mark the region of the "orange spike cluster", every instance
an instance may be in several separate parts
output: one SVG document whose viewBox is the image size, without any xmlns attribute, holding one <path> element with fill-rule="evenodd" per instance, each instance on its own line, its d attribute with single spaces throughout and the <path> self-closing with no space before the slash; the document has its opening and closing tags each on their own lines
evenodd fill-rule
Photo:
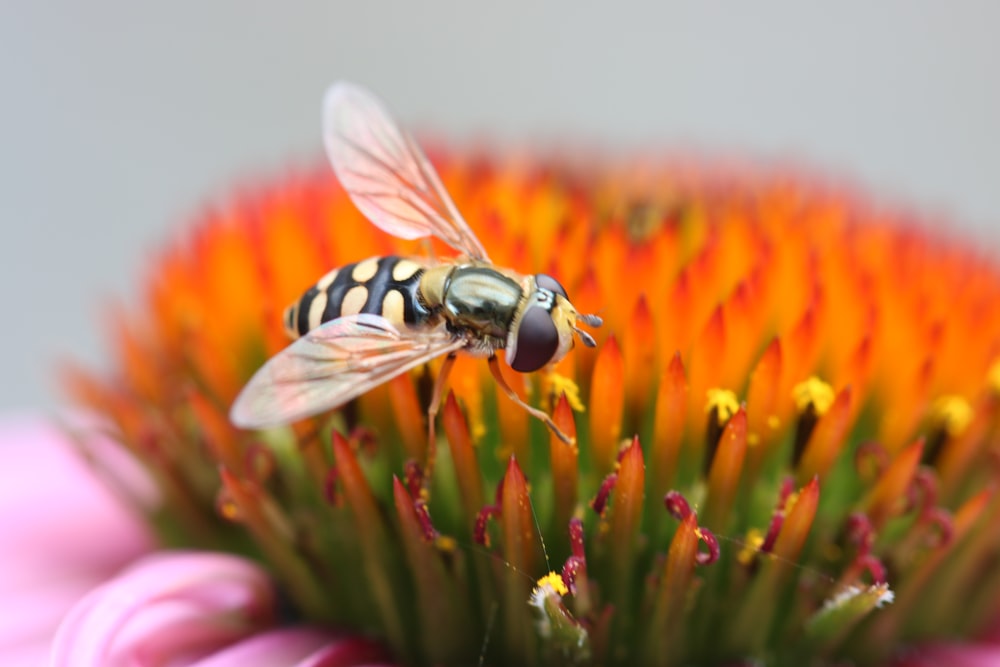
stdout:
<svg viewBox="0 0 1000 667">
<path fill-rule="evenodd" d="M 738 491 L 747 447 L 747 422 L 745 410 L 742 408 L 729 420 L 723 432 L 714 455 L 708 475 L 708 499 L 704 515 L 706 524 L 718 531 L 724 530 Z"/>
<path fill-rule="evenodd" d="M 699 542 L 697 521 L 692 513 L 683 521 L 674 535 L 657 588 L 651 619 L 646 628 L 645 651 L 645 664 L 656 665 L 672 665 L 671 653 L 676 653 L 674 639 L 682 625 L 681 618 L 686 604 L 694 573 Z"/>
<path fill-rule="evenodd" d="M 598 354 L 593 371 L 589 404 L 590 408 L 589 420 L 592 455 L 596 470 L 600 472 L 609 470 L 613 465 L 616 458 L 621 431 L 624 408 L 624 371 L 622 354 L 614 336 L 610 336 Z"/>
<path fill-rule="evenodd" d="M 108 324 L 116 366 L 105 376 L 68 368 L 64 384 L 79 402 L 105 415 L 119 438 L 153 474 L 165 501 L 156 519 L 175 544 L 246 552 L 268 564 L 303 616 L 377 634 L 408 664 L 543 664 L 571 639 L 582 664 L 730 664 L 774 659 L 778 665 L 803 664 L 791 647 L 823 648 L 815 665 L 875 661 L 900 642 L 975 632 L 998 611 L 988 594 L 1000 594 L 1000 508 L 996 443 L 1000 437 L 1000 267 L 986 254 L 861 197 L 789 174 L 646 160 L 601 170 L 555 161 L 512 160 L 430 151 L 444 182 L 497 265 L 525 273 L 548 272 L 564 284 L 577 311 L 601 315 L 596 351 L 580 345 L 546 375 L 522 376 L 500 362 L 507 382 L 529 403 L 552 414 L 568 445 L 498 391 L 481 358 L 458 358 L 439 415 L 438 461 L 427 481 L 427 401 L 440 361 L 397 377 L 333 413 L 257 433 L 240 432 L 227 421 L 228 406 L 252 372 L 286 345 L 281 312 L 330 269 L 377 255 L 424 256 L 428 245 L 388 237 L 364 219 L 326 169 L 304 172 L 205 212 L 185 238 L 160 250 L 141 289 L 145 307 L 113 311 Z M 881 579 L 907 603 L 879 609 Z M 830 401 L 797 400 L 798 387 L 821 385 Z M 434 240 L 431 251 L 446 262 L 454 251 Z M 562 587 L 546 571 L 563 561 Z"/>
<path fill-rule="evenodd" d="M 484 499 L 481 476 L 466 421 L 453 394 L 449 393 L 445 402 L 442 417 L 445 432 L 449 445 L 466 519 L 471 520 L 483 505 Z"/>
<path fill-rule="evenodd" d="M 550 462 L 553 483 L 554 507 L 554 525 L 560 526 L 567 525 L 576 509 L 579 491 L 578 472 L 579 450 L 577 444 L 565 444 L 553 433 L 549 436 Z M 576 440 L 576 428 L 571 408 L 565 394 L 561 394 L 555 406 L 553 420 L 558 428 L 572 440 Z"/>
<path fill-rule="evenodd" d="M 841 447 L 846 444 L 846 438 L 850 425 L 852 395 L 850 387 L 846 387 L 837 394 L 831 407 L 820 417 L 807 442 L 797 472 L 800 484 L 814 477 L 822 480 L 841 454 Z"/>
<path fill-rule="evenodd" d="M 616 573 L 615 587 L 622 595 L 629 591 L 628 580 L 632 574 L 632 561 L 636 552 L 635 544 L 640 526 L 640 518 L 643 507 L 645 484 L 645 470 L 642 450 L 637 436 L 622 452 L 617 465 L 617 479 L 614 489 L 614 500 L 612 513 L 610 519 L 610 537 L 612 541 L 612 566 Z"/>
<path fill-rule="evenodd" d="M 681 448 L 684 438 L 684 432 L 688 390 L 683 363 L 679 354 L 675 354 L 661 376 L 655 406 L 655 418 L 653 434 L 654 442 L 652 447 L 653 457 L 652 464 L 653 494 L 658 497 L 668 490 L 675 476 Z"/>
</svg>

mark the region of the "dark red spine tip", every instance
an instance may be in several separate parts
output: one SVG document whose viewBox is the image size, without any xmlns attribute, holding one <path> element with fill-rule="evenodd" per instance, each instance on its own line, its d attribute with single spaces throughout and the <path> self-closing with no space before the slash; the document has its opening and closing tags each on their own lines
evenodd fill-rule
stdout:
<svg viewBox="0 0 1000 667">
<path fill-rule="evenodd" d="M 580 572 L 586 570 L 586 560 L 584 546 L 584 531 L 582 519 L 574 518 L 569 521 L 570 546 L 572 554 L 565 562 L 561 572 L 562 580 L 573 595 L 577 593 L 576 581 Z"/>
<path fill-rule="evenodd" d="M 411 498 L 418 499 L 421 495 L 421 491 L 424 479 L 423 469 L 417 461 L 410 459 L 405 462 L 404 467 L 404 477 L 407 490 Z"/>
<path fill-rule="evenodd" d="M 585 558 L 584 547 L 584 529 L 582 520 L 579 518 L 572 518 L 569 523 L 570 544 L 572 555 L 579 558 Z"/>
<path fill-rule="evenodd" d="M 886 569 L 882 562 L 876 557 L 870 554 L 865 554 L 857 559 L 857 566 L 864 570 L 868 571 L 874 584 L 885 584 L 887 580 L 887 576 Z"/>
<path fill-rule="evenodd" d="M 486 547 L 490 546 L 489 536 L 487 532 L 487 524 L 490 518 L 494 518 L 499 517 L 500 513 L 499 505 L 491 505 L 483 508 L 478 514 L 474 525 L 473 540 L 478 544 Z"/>
<path fill-rule="evenodd" d="M 667 510 L 674 518 L 683 521 L 692 513 L 690 506 L 687 501 L 681 493 L 677 491 L 671 490 L 666 493 L 664 497 L 664 503 Z"/>
<path fill-rule="evenodd" d="M 942 547 L 947 545 L 952 541 L 954 534 L 954 520 L 952 514 L 943 508 L 935 507 L 926 512 L 922 517 L 922 522 L 929 525 L 933 529 L 934 533 L 937 537 L 935 541 L 931 543 L 931 547 Z"/>
<path fill-rule="evenodd" d="M 576 581 L 578 575 L 581 570 L 585 569 L 586 565 L 584 560 L 575 556 L 570 556 L 566 561 L 561 572 L 561 577 L 571 594 L 576 595 L 577 592 Z"/>
<path fill-rule="evenodd" d="M 717 539 L 709 529 L 702 527 L 698 527 L 698 534 L 701 542 L 707 550 L 703 551 L 699 550 L 696 559 L 696 563 L 703 566 L 710 565 L 716 562 L 719 558 L 721 553 L 719 544 Z"/>
<path fill-rule="evenodd" d="M 784 522 L 784 512 L 779 510 L 773 514 L 767 533 L 760 547 L 759 551 L 763 553 L 770 553 L 773 549 Z"/>
<path fill-rule="evenodd" d="M 604 480 L 595 497 L 590 504 L 591 508 L 602 517 L 607 507 L 609 499 L 618 478 L 617 473 L 610 473 Z"/>
<path fill-rule="evenodd" d="M 916 471 L 907 492 L 907 511 L 917 510 L 919 516 L 923 517 L 932 512 L 937 501 L 938 491 L 937 478 L 933 471 L 927 468 L 921 468 Z"/>
<path fill-rule="evenodd" d="M 426 503 L 421 499 L 417 499 L 414 504 L 415 513 L 423 531 L 425 540 L 429 542 L 437 539 L 438 533 L 434 527 Z"/>
<path fill-rule="evenodd" d="M 847 538 L 850 542 L 858 547 L 859 554 L 867 554 L 870 550 L 875 538 L 875 533 L 871 521 L 867 515 L 860 513 L 853 513 L 848 518 L 845 526 Z"/>
</svg>

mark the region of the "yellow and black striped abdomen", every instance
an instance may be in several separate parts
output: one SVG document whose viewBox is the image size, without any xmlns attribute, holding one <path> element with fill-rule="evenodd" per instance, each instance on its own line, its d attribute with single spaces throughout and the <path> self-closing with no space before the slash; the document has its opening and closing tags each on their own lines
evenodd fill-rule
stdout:
<svg viewBox="0 0 1000 667">
<path fill-rule="evenodd" d="M 322 278 L 297 301 L 287 308 L 284 314 L 285 329 L 291 338 L 297 338 L 324 323 L 342 316 L 363 313 L 381 315 L 398 327 L 420 325 L 430 317 L 431 313 L 420 301 L 418 294 L 419 283 L 425 267 L 415 261 L 395 256 L 371 258 L 333 270 Z"/>
<path fill-rule="evenodd" d="M 398 327 L 417 326 L 426 322 L 431 313 L 421 302 L 417 292 L 425 267 L 418 262 L 400 257 L 374 257 L 336 269 L 325 275 L 293 304 L 285 309 L 285 330 L 291 338 L 297 338 L 322 324 L 346 315 L 365 313 L 382 316 Z"/>
</svg>

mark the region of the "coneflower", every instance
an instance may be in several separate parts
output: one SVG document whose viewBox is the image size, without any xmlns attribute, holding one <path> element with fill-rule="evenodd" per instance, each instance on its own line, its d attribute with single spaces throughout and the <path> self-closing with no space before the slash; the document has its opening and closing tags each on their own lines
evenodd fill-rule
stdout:
<svg viewBox="0 0 1000 667">
<path fill-rule="evenodd" d="M 106 418 L 110 435 L 128 449 L 154 479 L 162 502 L 147 514 L 165 546 L 218 552 L 207 565 L 192 562 L 193 587 L 219 585 L 212 566 L 254 591 L 261 570 L 226 560 L 232 553 L 263 564 L 279 592 L 248 596 L 243 624 L 326 627 L 376 638 L 400 664 L 871 665 L 906 660 L 907 646 L 942 652 L 940 642 L 973 638 L 995 623 L 1000 595 L 1000 499 L 997 495 L 997 402 L 1000 380 L 1000 272 L 983 251 L 852 193 L 791 173 L 676 162 L 583 167 L 541 157 L 514 162 L 490 155 L 443 151 L 431 155 L 456 203 L 498 266 L 553 275 L 567 288 L 578 310 L 603 316 L 595 351 L 579 347 L 552 369 L 505 379 L 576 441 L 566 445 L 499 392 L 481 360 L 458 358 L 441 411 L 433 479 L 421 479 L 427 455 L 425 412 L 440 360 L 397 378 L 335 411 L 283 427 L 247 433 L 231 426 L 227 412 L 240 389 L 261 364 L 287 346 L 281 312 L 329 269 L 381 254 L 422 255 L 427 247 L 382 234 L 357 211 L 327 168 L 283 178 L 204 214 L 182 239 L 166 246 L 149 266 L 138 305 L 113 319 L 115 364 L 109 372 L 66 371 L 65 382 L 79 403 Z M 94 627 L 118 633 L 125 622 L 87 625 L 85 607 L 62 636 L 64 648 Z M 224 618 L 231 598 L 207 595 Z"/>
</svg>

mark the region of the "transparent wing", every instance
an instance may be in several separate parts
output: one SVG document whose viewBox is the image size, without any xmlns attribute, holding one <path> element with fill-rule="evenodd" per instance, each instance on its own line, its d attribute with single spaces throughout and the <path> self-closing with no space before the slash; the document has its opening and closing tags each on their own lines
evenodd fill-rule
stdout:
<svg viewBox="0 0 1000 667">
<path fill-rule="evenodd" d="M 357 207 L 371 222 L 392 235 L 406 239 L 436 236 L 473 259 L 488 261 L 486 252 L 458 211 L 426 156 L 409 135 L 397 125 L 381 102 L 368 89 L 346 82 L 337 82 L 328 89 L 324 103 L 324 140 L 328 156 L 339 180 Z"/>
<path fill-rule="evenodd" d="M 263 428 L 291 422 L 337 407 L 406 371 L 464 346 L 466 342 L 443 330 L 428 332 L 400 331 L 384 318 L 375 315 L 361 314 L 333 320 L 311 331 L 268 361 L 250 380 L 235 401 L 230 412 L 230 419 L 238 427 L 250 429 Z"/>
</svg>

